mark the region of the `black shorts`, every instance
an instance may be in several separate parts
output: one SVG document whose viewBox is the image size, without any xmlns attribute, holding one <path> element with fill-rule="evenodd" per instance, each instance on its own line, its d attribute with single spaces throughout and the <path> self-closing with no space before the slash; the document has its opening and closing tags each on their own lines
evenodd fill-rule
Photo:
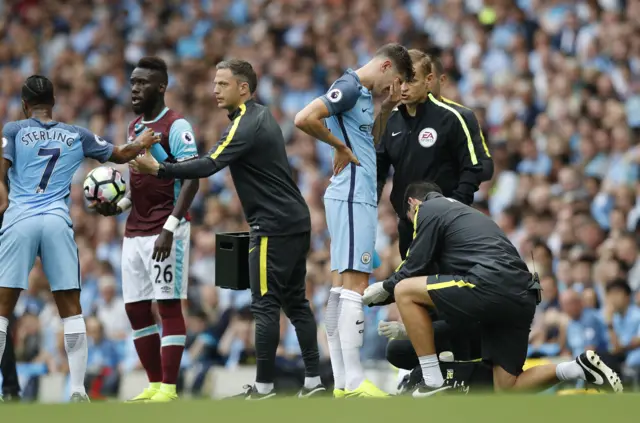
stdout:
<svg viewBox="0 0 640 423">
<path fill-rule="evenodd" d="M 255 303 L 264 299 L 273 302 L 277 302 L 281 306 L 285 306 L 289 303 L 297 301 L 304 301 L 306 297 L 306 261 L 310 246 L 310 232 L 283 236 L 252 236 L 250 240 L 249 253 L 249 275 L 253 301 Z"/>
<path fill-rule="evenodd" d="M 524 297 L 517 297 L 507 293 L 500 295 L 483 289 L 481 281 L 457 275 L 436 275 L 427 277 L 427 289 L 440 317 L 452 324 L 478 324 L 480 329 L 482 360 L 501 367 L 509 373 L 516 376 L 521 373 L 527 354 L 529 334 L 536 306 L 536 294 L 534 290 Z"/>
</svg>

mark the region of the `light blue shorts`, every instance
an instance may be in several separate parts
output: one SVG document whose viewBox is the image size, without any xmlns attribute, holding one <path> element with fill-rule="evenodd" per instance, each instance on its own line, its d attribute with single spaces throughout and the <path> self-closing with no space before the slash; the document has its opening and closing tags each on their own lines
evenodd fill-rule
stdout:
<svg viewBox="0 0 640 423">
<path fill-rule="evenodd" d="M 62 217 L 51 214 L 44 214 L 23 219 L 10 226 L 0 237 L 0 287 L 7 288 L 27 289 L 29 274 L 34 265 L 36 257 L 40 256 L 44 272 L 49 282 L 51 291 L 58 291 L 76 289 L 80 289 L 80 273 L 78 251 L 74 238 L 73 230 Z"/>
<path fill-rule="evenodd" d="M 331 240 L 330 254 L 331 258 L 331 270 L 341 273 L 347 270 L 352 270 L 367 273 L 371 273 L 373 269 L 373 261 L 378 216 L 377 207 L 362 203 L 355 203 L 332 199 L 324 199 L 327 224 Z"/>
</svg>

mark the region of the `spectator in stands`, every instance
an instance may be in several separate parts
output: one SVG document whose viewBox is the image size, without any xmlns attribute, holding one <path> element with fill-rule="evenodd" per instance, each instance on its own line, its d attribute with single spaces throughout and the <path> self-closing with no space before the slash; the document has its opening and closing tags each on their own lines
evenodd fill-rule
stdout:
<svg viewBox="0 0 640 423">
<path fill-rule="evenodd" d="M 118 370 L 117 366 L 120 359 L 117 347 L 112 340 L 105 338 L 105 333 L 102 324 L 98 318 L 90 317 L 86 322 L 88 343 L 89 345 L 88 352 L 87 373 L 85 384 L 88 388 L 89 395 L 93 398 L 100 398 L 106 396 L 113 396 L 117 393 L 119 380 Z"/>
<path fill-rule="evenodd" d="M 537 307 L 530 336 L 529 357 L 550 356 L 556 356 L 560 354 L 566 338 L 566 320 L 563 319 L 560 310 L 558 285 L 555 277 L 550 274 L 541 278 L 540 282 L 542 287 L 542 301 Z"/>
<path fill-rule="evenodd" d="M 630 287 L 626 281 L 622 279 L 617 279 L 607 285 L 607 291 L 606 304 L 604 310 L 604 321 L 606 325 L 609 337 L 609 349 L 614 358 L 625 365 L 625 367 L 633 370 L 637 373 L 640 369 L 640 308 L 631 303 L 631 296 L 632 292 Z"/>
<path fill-rule="evenodd" d="M 218 351 L 225 359 L 225 367 L 232 368 L 240 364 L 256 364 L 255 352 L 253 331 L 254 331 L 252 314 L 247 306 L 232 315 L 228 325 L 218 344 Z"/>
<path fill-rule="evenodd" d="M 98 281 L 98 285 L 100 296 L 97 300 L 95 315 L 102 324 L 104 332 L 105 338 L 115 341 L 123 341 L 131 331 L 131 327 L 128 320 L 125 309 L 123 299 L 117 295 L 117 284 L 114 276 L 110 275 L 100 276 Z"/>
<path fill-rule="evenodd" d="M 572 356 L 576 356 L 586 349 L 590 349 L 599 352 L 606 352 L 606 329 L 597 311 L 584 308 L 580 294 L 572 289 L 568 289 L 561 294 L 560 300 L 562 311 L 567 315 L 568 319 L 566 330 L 566 344 L 567 352 Z"/>
</svg>

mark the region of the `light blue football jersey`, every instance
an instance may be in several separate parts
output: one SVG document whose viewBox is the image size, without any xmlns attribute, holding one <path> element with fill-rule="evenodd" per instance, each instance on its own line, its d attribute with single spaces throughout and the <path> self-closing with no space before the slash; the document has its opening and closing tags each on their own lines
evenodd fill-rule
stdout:
<svg viewBox="0 0 640 423">
<path fill-rule="evenodd" d="M 70 188 L 73 176 L 85 157 L 93 158 L 103 163 L 110 159 L 114 146 L 86 129 L 76 126 L 54 121 L 44 123 L 34 118 L 7 123 L 3 129 L 3 157 L 12 163 L 8 172 L 10 192 L 9 197 L 9 206 L 4 216 L 1 232 L 23 219 L 44 214 L 55 214 L 66 220 L 70 226 L 69 203 Z"/>
<path fill-rule="evenodd" d="M 371 92 L 360 83 L 360 79 L 353 70 L 348 69 L 343 76 L 334 82 L 327 93 L 321 98 L 330 112 L 330 117 L 324 120 L 328 129 L 351 149 L 360 162 L 360 166 L 353 164 L 348 165 L 341 173 L 332 177 L 331 182 L 325 193 L 325 198 L 373 205 L 377 207 L 376 168 L 376 154 L 372 132 L 374 120 L 374 105 Z"/>
</svg>

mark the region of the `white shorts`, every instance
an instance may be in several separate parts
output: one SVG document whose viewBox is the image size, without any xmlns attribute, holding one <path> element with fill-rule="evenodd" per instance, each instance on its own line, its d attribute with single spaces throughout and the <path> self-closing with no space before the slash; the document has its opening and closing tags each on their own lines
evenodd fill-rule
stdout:
<svg viewBox="0 0 640 423">
<path fill-rule="evenodd" d="M 170 256 L 162 262 L 158 262 L 152 259 L 155 242 L 159 235 L 143 237 L 125 238 L 123 244 L 122 257 L 123 300 L 127 303 L 152 300 L 187 299 L 190 237 L 190 223 L 186 222 L 179 225 L 174 234 L 174 240 Z"/>
</svg>

